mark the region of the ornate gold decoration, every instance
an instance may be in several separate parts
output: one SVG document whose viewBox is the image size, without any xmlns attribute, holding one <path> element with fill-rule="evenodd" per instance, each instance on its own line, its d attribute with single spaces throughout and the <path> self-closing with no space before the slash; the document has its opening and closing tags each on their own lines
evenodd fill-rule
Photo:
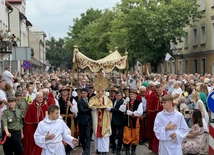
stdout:
<svg viewBox="0 0 214 155">
<path fill-rule="evenodd" d="M 98 73 L 96 77 L 94 79 L 94 87 L 96 91 L 101 90 L 103 91 L 107 89 L 108 87 L 108 79 L 104 77 L 102 73 Z"/>
<path fill-rule="evenodd" d="M 93 72 L 99 72 L 102 68 L 106 73 L 110 73 L 114 68 L 123 69 L 127 68 L 126 67 L 126 63 L 128 55 L 122 56 L 120 54 L 117 50 L 113 52 L 104 58 L 102 59 L 96 60 L 96 61 L 91 59 L 87 57 L 77 50 L 76 51 L 78 52 L 75 52 L 75 60 L 77 64 L 78 68 L 83 69 L 87 67 Z M 74 47 L 77 49 L 79 49 L 76 46 Z"/>
</svg>

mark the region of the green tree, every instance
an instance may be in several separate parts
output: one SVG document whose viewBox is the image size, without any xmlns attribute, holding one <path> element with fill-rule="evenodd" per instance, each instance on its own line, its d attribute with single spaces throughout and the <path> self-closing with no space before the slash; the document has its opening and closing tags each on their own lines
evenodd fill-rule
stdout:
<svg viewBox="0 0 214 155">
<path fill-rule="evenodd" d="M 105 10 L 102 14 L 102 16 L 96 20 L 87 25 L 80 33 L 79 32 L 77 44 L 87 50 L 82 52 L 92 59 L 99 59 L 109 54 L 108 44 L 110 44 L 110 38 L 109 40 L 111 28 L 111 22 L 113 21 L 115 13 L 113 11 L 109 10 Z"/>
<path fill-rule="evenodd" d="M 180 37 L 185 35 L 183 28 L 188 25 L 195 21 L 203 16 L 198 10 L 197 0 L 142 0 L 122 0 L 120 4 L 117 5 L 116 9 L 116 17 L 112 23 L 113 24 L 110 37 L 110 48 L 116 45 L 120 48 L 126 48 L 129 53 L 129 60 L 131 65 L 135 65 L 134 64 L 138 58 L 142 63 L 150 62 L 154 68 L 154 71 L 157 71 L 157 66 L 163 59 L 166 53 L 169 52 L 170 54 L 170 42 L 176 43 L 178 36 Z"/>
<path fill-rule="evenodd" d="M 179 38 L 185 35 L 184 27 L 190 25 L 202 17 L 203 17 L 203 12 L 198 11 L 199 6 L 197 4 L 197 0 L 121 0 L 121 3 L 117 4 L 113 10 L 103 10 L 105 11 L 91 9 L 87 10 L 86 13 L 81 14 L 81 17 L 74 20 L 74 25 L 69 28 L 68 37 L 65 37 L 67 49 L 73 50 L 73 45 L 76 44 L 80 47 L 81 52 L 93 59 L 98 59 L 107 55 L 109 50 L 113 50 L 114 46 L 118 46 L 119 50 L 123 52 L 128 51 L 129 53 L 129 62 L 130 66 L 134 66 L 137 60 L 143 63 L 150 62 L 154 69 L 154 71 L 157 71 L 157 67 L 164 58 L 166 53 L 171 53 L 170 46 L 170 42 L 177 43 L 177 41 L 181 41 Z"/>
<path fill-rule="evenodd" d="M 64 69 L 66 69 L 71 68 L 72 62 L 71 57 L 72 59 L 72 52 L 70 50 L 66 50 L 65 47 L 65 40 L 61 38 L 60 37 L 57 41 L 54 37 L 51 37 L 51 39 L 46 41 L 46 59 L 49 60 L 50 64 L 55 66 L 56 67 L 60 67 Z"/>
<path fill-rule="evenodd" d="M 79 37 L 79 33 L 80 34 L 82 30 L 84 30 L 87 25 L 99 18 L 101 15 L 101 10 L 96 9 L 95 11 L 93 8 L 91 8 L 87 10 L 86 13 L 82 13 L 80 16 L 80 18 L 77 18 L 73 19 L 73 24 L 74 22 L 73 26 L 69 26 L 69 32 L 67 32 L 68 37 L 65 37 L 66 43 L 66 48 L 72 50 L 73 50 L 73 46 L 74 44 L 78 44 Z M 85 51 L 84 47 L 79 47 L 82 48 L 84 52 Z"/>
</svg>

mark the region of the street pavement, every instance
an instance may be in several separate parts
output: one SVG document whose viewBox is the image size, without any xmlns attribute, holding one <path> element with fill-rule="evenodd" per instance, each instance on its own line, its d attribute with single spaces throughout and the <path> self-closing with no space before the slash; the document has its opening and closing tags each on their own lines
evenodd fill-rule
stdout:
<svg viewBox="0 0 214 155">
<path fill-rule="evenodd" d="M 146 145 L 138 145 L 137 147 L 136 154 L 139 155 L 157 155 L 153 153 L 147 148 L 149 147 L 145 146 L 148 144 L 144 144 Z M 77 147 L 72 151 L 71 155 L 80 155 L 82 154 L 82 150 L 81 147 Z M 94 146 L 93 148 L 93 143 L 91 143 L 91 155 L 95 155 Z M 0 146 L 0 155 L 4 155 L 3 150 L 3 148 L 1 144 Z M 125 155 L 125 152 L 123 151 L 121 151 L 121 155 Z M 113 155 L 113 154 L 109 152 L 108 155 Z"/>
<path fill-rule="evenodd" d="M 148 149 L 148 143 L 143 144 L 145 145 L 138 145 L 136 150 L 136 154 L 139 155 L 157 155 L 157 154 L 150 152 L 152 151 Z M 73 151 L 72 150 L 71 155 L 82 155 L 82 148 L 80 147 L 75 147 Z M 207 138 L 206 143 L 205 141 L 207 147 L 205 148 L 205 152 L 202 154 L 208 154 L 208 148 L 209 144 L 208 140 L 209 134 L 206 134 L 206 140 Z M 92 141 L 91 146 L 91 154 L 89 155 L 95 155 L 94 143 Z M 1 144 L 0 146 L 0 155 L 4 155 L 3 150 L 3 148 Z M 125 151 L 121 151 L 121 155 L 125 155 Z M 111 153 L 111 149 L 110 152 L 109 151 L 108 155 L 114 155 Z M 186 155 L 185 153 L 184 155 Z"/>
</svg>

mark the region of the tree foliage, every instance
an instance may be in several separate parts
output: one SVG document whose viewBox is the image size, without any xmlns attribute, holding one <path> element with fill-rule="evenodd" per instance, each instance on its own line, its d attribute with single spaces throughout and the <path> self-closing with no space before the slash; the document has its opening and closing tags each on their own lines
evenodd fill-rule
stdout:
<svg viewBox="0 0 214 155">
<path fill-rule="evenodd" d="M 170 54 L 170 42 L 176 43 L 177 38 L 185 35 L 183 28 L 188 25 L 192 22 L 202 17 L 202 13 L 198 11 L 197 0 L 152 0 L 148 1 L 136 0 L 122 0 L 122 2 L 117 5 L 117 16 L 113 22 L 112 35 L 111 33 L 110 41 L 112 46 L 117 45 L 128 50 L 130 54 L 129 57 L 130 63 L 133 65 L 137 58 L 143 63 L 150 62 L 156 71 L 158 65 L 163 59 L 166 53 L 169 52 Z"/>
<path fill-rule="evenodd" d="M 77 44 L 81 46 L 79 47 L 85 47 L 85 51 L 83 51 L 86 55 L 93 59 L 99 59 L 109 54 L 108 44 L 110 44 L 110 38 L 109 40 L 111 28 L 111 21 L 113 20 L 114 16 L 114 12 L 113 12 L 110 10 L 105 10 L 102 14 L 102 16 L 96 20 L 92 22 L 83 30 L 82 30 L 78 36 L 78 40 Z"/>
<path fill-rule="evenodd" d="M 170 48 L 170 42 L 177 43 L 180 37 L 185 35 L 184 27 L 190 25 L 197 20 L 203 17 L 203 12 L 198 11 L 199 7 L 196 0 L 122 0 L 111 10 L 106 9 L 102 11 L 91 9 L 87 10 L 86 13 L 81 14 L 81 17 L 74 20 L 74 25 L 70 27 L 67 38 L 65 38 L 67 47 L 69 50 L 75 43 L 79 46 L 81 52 L 93 59 L 98 59 L 107 55 L 109 50 L 113 50 L 114 46 L 118 46 L 120 52 L 129 51 L 129 64 L 133 67 L 137 60 L 143 63 L 150 62 L 154 69 L 155 72 L 158 65 L 164 58 L 167 52 L 171 53 Z"/>
<path fill-rule="evenodd" d="M 60 67 L 64 69 L 71 68 L 72 62 L 71 60 L 72 56 L 72 52 L 68 50 L 65 49 L 65 40 L 61 38 L 60 37 L 57 41 L 54 37 L 51 37 L 51 39 L 46 41 L 46 47 L 47 45 L 46 52 L 46 59 L 49 60 L 50 64 L 51 64 L 56 67 Z"/>
<path fill-rule="evenodd" d="M 101 10 L 100 10 L 91 8 L 87 10 L 86 13 L 82 13 L 80 16 L 80 18 L 76 18 L 72 21 L 74 22 L 73 26 L 69 26 L 69 32 L 67 32 L 68 37 L 65 37 L 66 43 L 66 48 L 71 49 L 73 49 L 73 45 L 76 44 L 78 44 L 80 39 L 79 38 L 80 35 L 85 28 L 91 23 L 97 19 L 101 17 Z M 85 50 L 85 48 L 83 45 L 82 49 Z"/>
</svg>

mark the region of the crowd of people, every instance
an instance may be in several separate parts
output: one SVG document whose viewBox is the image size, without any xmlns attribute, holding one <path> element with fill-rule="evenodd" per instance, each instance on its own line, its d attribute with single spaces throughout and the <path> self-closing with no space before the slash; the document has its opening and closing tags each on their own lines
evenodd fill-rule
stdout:
<svg viewBox="0 0 214 155">
<path fill-rule="evenodd" d="M 208 108 L 206 103 L 208 95 L 213 91 L 214 85 L 214 77 L 210 74 L 201 75 L 199 74 L 183 74 L 179 75 L 173 74 L 152 74 L 147 71 L 145 74 L 131 73 L 128 74 L 116 73 L 107 74 L 103 72 L 97 73 L 84 72 L 78 73 L 74 73 L 58 70 L 54 73 L 43 73 L 21 74 L 17 72 L 11 74 L 9 65 L 1 75 L 0 86 L 0 101 L 1 137 L 7 136 L 6 142 L 2 145 L 5 155 L 9 155 L 13 154 L 20 155 L 33 155 L 70 154 L 73 148 L 78 145 L 82 147 L 82 155 L 91 155 L 91 141 L 94 141 L 94 147 L 97 154 L 106 155 L 109 151 L 113 154 L 120 155 L 122 150 L 127 155 L 136 155 L 136 150 L 137 146 L 148 142 L 149 149 L 156 154 L 165 155 L 181 155 L 181 152 L 195 154 L 205 151 L 206 138 L 205 134 L 209 132 L 208 127 L 209 122 L 213 121 L 214 115 Z"/>
</svg>

